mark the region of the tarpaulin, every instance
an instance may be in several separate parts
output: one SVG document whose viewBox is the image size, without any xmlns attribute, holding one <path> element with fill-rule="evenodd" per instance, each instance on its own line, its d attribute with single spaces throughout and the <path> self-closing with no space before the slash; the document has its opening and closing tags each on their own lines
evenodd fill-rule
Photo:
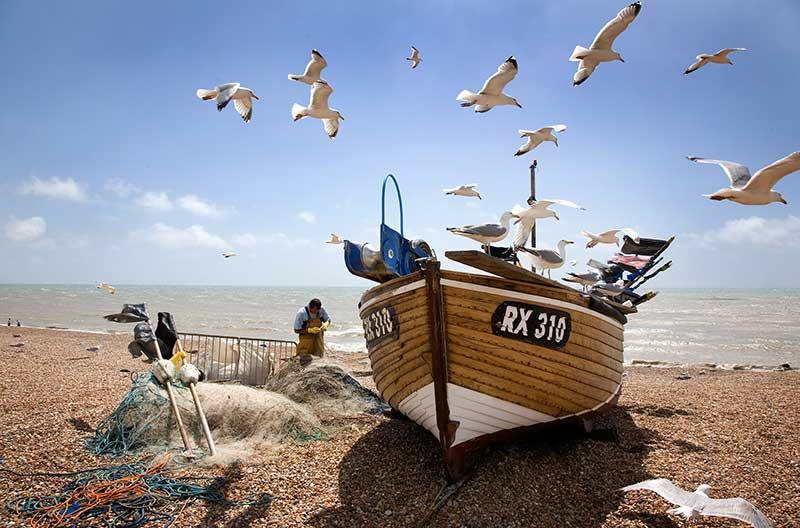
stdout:
<svg viewBox="0 0 800 528">
<path fill-rule="evenodd" d="M 623 267 L 624 268 L 633 268 L 633 271 L 640 270 L 645 267 L 650 263 L 651 259 L 649 256 L 629 255 L 615 254 L 610 261 Z"/>
<path fill-rule="evenodd" d="M 657 253 L 668 241 L 664 240 L 644 238 L 640 238 L 638 243 L 625 234 L 623 238 L 624 242 L 620 252 L 630 255 L 638 255 L 651 256 Z"/>
<path fill-rule="evenodd" d="M 149 316 L 146 309 L 145 303 L 141 303 L 139 304 L 124 304 L 120 313 L 107 315 L 103 317 L 110 321 L 121 323 L 131 323 L 149 321 Z"/>
</svg>

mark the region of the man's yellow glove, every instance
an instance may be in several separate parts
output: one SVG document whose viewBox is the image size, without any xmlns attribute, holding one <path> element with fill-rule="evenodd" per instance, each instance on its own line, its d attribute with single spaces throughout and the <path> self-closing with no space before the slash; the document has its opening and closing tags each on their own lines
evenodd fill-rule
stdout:
<svg viewBox="0 0 800 528">
<path fill-rule="evenodd" d="M 307 329 L 307 333 L 310 334 L 318 334 L 322 331 L 321 328 L 322 327 L 312 327 Z"/>
<path fill-rule="evenodd" d="M 330 320 L 323 323 L 322 323 L 321 327 L 320 327 L 323 332 L 328 330 L 330 326 Z"/>
</svg>

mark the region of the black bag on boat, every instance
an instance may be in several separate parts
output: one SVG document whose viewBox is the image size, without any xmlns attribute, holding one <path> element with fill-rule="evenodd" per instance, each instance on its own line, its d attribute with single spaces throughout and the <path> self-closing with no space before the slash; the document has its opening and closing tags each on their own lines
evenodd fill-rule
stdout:
<svg viewBox="0 0 800 528">
<path fill-rule="evenodd" d="M 513 247 L 498 247 L 489 245 L 489 255 L 495 258 L 498 258 L 503 260 L 514 264 L 518 264 L 519 262 L 516 252 Z"/>
<path fill-rule="evenodd" d="M 626 234 L 623 237 L 624 242 L 620 251 L 625 254 L 632 255 L 652 256 L 658 252 L 668 242 L 664 240 L 644 238 L 640 238 L 638 244 Z"/>
</svg>

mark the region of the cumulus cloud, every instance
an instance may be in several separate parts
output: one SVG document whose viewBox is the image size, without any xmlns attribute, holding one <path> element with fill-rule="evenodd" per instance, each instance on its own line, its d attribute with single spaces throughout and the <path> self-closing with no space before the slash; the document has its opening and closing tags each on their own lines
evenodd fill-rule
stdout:
<svg viewBox="0 0 800 528">
<path fill-rule="evenodd" d="M 222 211 L 213 204 L 201 199 L 195 195 L 191 194 L 182 197 L 177 200 L 177 203 L 179 207 L 197 216 L 214 217 L 218 217 L 222 215 Z"/>
<path fill-rule="evenodd" d="M 121 198 L 125 198 L 138 190 L 138 187 L 126 181 L 119 178 L 109 178 L 104 185 L 104 190 Z"/>
<path fill-rule="evenodd" d="M 690 238 L 702 244 L 711 245 L 719 243 L 785 248 L 800 248 L 800 218 L 790 215 L 782 219 L 771 219 L 755 216 L 726 221 L 722 227 L 699 234 L 689 234 Z"/>
<path fill-rule="evenodd" d="M 52 199 L 65 200 L 79 202 L 85 202 L 87 198 L 86 190 L 72 178 L 61 179 L 55 177 L 45 180 L 34 177 L 32 179 L 21 186 L 20 191 L 24 194 L 28 194 L 36 196 L 41 196 Z"/>
<path fill-rule="evenodd" d="M 302 211 L 298 213 L 297 217 L 305 222 L 309 224 L 313 224 L 316 222 L 316 218 L 314 214 L 312 212 L 308 211 Z"/>
<path fill-rule="evenodd" d="M 263 234 L 254 234 L 250 232 L 234 235 L 231 240 L 234 245 L 241 247 L 252 248 L 260 245 L 279 244 L 290 246 L 305 245 L 310 242 L 306 239 L 292 239 L 283 233 Z"/>
<path fill-rule="evenodd" d="M 5 234 L 7 238 L 13 241 L 24 242 L 30 242 L 40 238 L 46 233 L 46 221 L 41 217 L 35 216 L 25 219 L 18 219 L 12 216 L 5 225 Z"/>
<path fill-rule="evenodd" d="M 136 236 L 162 247 L 172 249 L 193 248 L 226 249 L 231 246 L 221 237 L 208 232 L 203 226 L 198 225 L 194 225 L 184 228 L 180 228 L 172 226 L 160 222 L 154 224 L 149 230 L 135 232 Z"/>
<path fill-rule="evenodd" d="M 146 208 L 163 211 L 168 211 L 174 208 L 166 192 L 146 192 L 135 202 L 139 205 Z"/>
</svg>

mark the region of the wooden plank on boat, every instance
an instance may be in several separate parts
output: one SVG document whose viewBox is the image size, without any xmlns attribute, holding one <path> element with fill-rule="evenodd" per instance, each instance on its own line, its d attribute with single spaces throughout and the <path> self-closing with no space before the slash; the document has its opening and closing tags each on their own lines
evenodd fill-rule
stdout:
<svg viewBox="0 0 800 528">
<path fill-rule="evenodd" d="M 452 260 L 503 278 L 532 283 L 544 286 L 562 289 L 572 291 L 576 291 L 574 289 L 562 284 L 544 277 L 538 274 L 489 255 L 483 252 L 475 250 L 465 250 L 461 251 L 449 251 L 445 253 L 446 257 Z"/>
</svg>

